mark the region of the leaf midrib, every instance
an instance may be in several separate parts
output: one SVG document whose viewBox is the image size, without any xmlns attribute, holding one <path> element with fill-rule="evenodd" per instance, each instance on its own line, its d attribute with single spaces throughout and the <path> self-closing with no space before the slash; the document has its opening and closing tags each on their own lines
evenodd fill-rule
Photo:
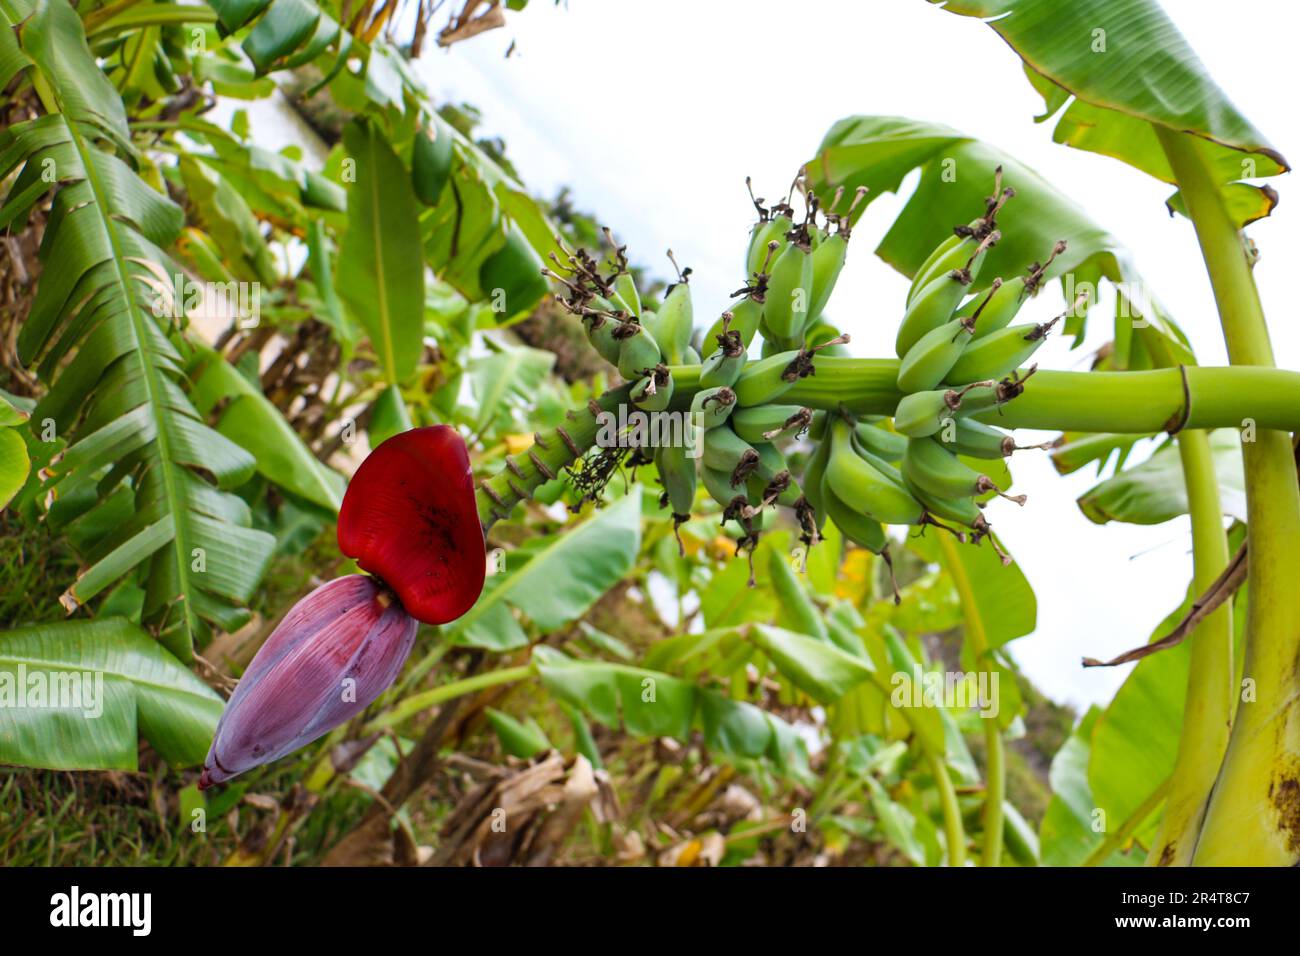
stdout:
<svg viewBox="0 0 1300 956">
<path fill-rule="evenodd" d="M 391 318 L 387 292 L 387 277 L 383 247 L 382 226 L 380 212 L 379 177 L 377 167 L 377 139 L 374 130 L 369 129 L 367 143 L 370 154 L 369 159 L 370 173 L 368 177 L 371 205 L 371 231 L 376 261 L 377 292 L 386 365 L 390 384 L 397 384 L 396 361 L 393 349 Z"/>
<path fill-rule="evenodd" d="M 124 256 L 116 227 L 106 202 L 106 194 L 98 177 L 93 158 L 74 121 L 64 112 L 61 91 L 53 88 L 59 112 L 63 115 L 71 139 L 80 157 L 87 183 L 94 197 L 98 215 L 113 254 L 113 269 L 126 304 L 139 347 L 132 351 L 140 365 L 148 403 L 155 421 L 155 437 L 164 496 L 173 527 L 171 546 L 177 569 L 187 635 L 191 642 L 194 628 L 191 594 L 193 586 L 183 555 L 188 553 L 180 517 L 183 500 L 178 490 L 173 470 L 169 437 L 164 424 L 165 412 L 157 369 L 146 357 L 148 339 L 141 315 L 130 288 L 130 278 L 124 270 Z"/>
</svg>

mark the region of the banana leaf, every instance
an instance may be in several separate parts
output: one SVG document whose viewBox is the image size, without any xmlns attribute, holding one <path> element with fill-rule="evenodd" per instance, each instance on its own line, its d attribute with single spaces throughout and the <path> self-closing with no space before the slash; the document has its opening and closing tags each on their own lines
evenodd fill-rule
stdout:
<svg viewBox="0 0 1300 956">
<path fill-rule="evenodd" d="M 118 617 L 30 626 L 0 633 L 0 763 L 57 769 L 104 770 L 137 770 L 138 739 L 142 735 L 168 763 L 185 766 L 199 764 L 204 758 L 223 707 L 222 699 L 140 628 Z M 39 702 L 34 695 L 40 687 L 47 691 Z"/>
<path fill-rule="evenodd" d="M 1097 525 L 1115 521 L 1146 525 L 1159 524 L 1188 513 L 1187 491 L 1178 447 L 1169 442 L 1142 463 L 1118 473 L 1090 489 L 1078 498 L 1079 509 Z M 1247 518 L 1240 438 L 1233 430 L 1218 430 L 1210 434 L 1210 443 L 1224 513 L 1243 521 Z"/>
<path fill-rule="evenodd" d="M 970 0 L 949 0 L 943 8 L 956 14 L 983 19 L 1022 57 L 1029 80 L 1047 104 L 1041 122 L 1061 111 L 1054 133 L 1054 141 L 1117 158 L 1163 181 L 1175 180 L 1151 124 L 1191 133 L 1207 140 L 1206 154 L 1220 184 L 1281 174 L 1289 169 L 1286 160 L 1233 104 L 1155 0 Z M 1269 213 L 1277 198 L 1269 188 L 1238 183 L 1232 208 L 1239 225 Z"/>
<path fill-rule="evenodd" d="M 67 448 L 45 468 L 55 499 L 96 483 L 103 510 L 115 506 L 111 492 L 124 485 L 134 494 L 134 515 L 112 526 L 84 555 L 85 567 L 61 599 L 69 609 L 89 601 L 138 568 L 145 569 L 144 620 L 176 655 L 187 661 L 195 641 L 205 642 L 213 625 L 231 631 L 247 619 L 246 605 L 269 562 L 275 538 L 252 528 L 246 503 L 229 492 L 252 476 L 255 459 L 202 421 L 186 394 L 182 355 L 171 337 L 179 304 L 171 297 L 176 267 L 163 250 L 175 242 L 184 220 L 181 209 L 136 174 L 138 155 L 131 144 L 122 102 L 87 47 L 81 20 L 65 0 L 12 1 L 0 10 L 0 33 L 13 28 L 5 8 L 27 13 L 18 40 L 48 93 L 53 111 L 0 132 L 0 178 L 22 164 L 0 211 L 0 223 L 19 221 L 46 190 L 56 189 L 40 254 L 45 267 L 17 345 L 20 361 L 34 363 L 49 389 L 32 414 L 53 420 Z M 56 171 L 57 184 L 44 181 L 49 169 Z"/>
<path fill-rule="evenodd" d="M 1127 289 L 1147 289 L 1126 248 L 1112 235 L 1032 169 L 994 147 L 943 125 L 889 116 L 855 116 L 838 121 L 826 135 L 807 167 L 808 188 L 819 196 L 830 196 L 842 185 L 848 193 L 863 185 L 870 190 L 854 214 L 857 219 L 878 196 L 897 191 L 907 174 L 919 168 L 921 181 L 875 251 L 882 259 L 903 274 L 911 277 L 938 243 L 952 234 L 952 229 L 983 214 L 985 197 L 991 194 L 997 168 L 1002 167 L 1002 183 L 1017 190 L 997 218 L 1003 239 L 990 249 L 973 292 L 987 287 L 995 277 L 1009 278 L 1026 272 L 1032 264 L 1045 261 L 1057 240 L 1065 240 L 1068 246 L 1047 271 L 1047 281 L 1059 279 L 1067 302 L 1072 302 L 1085 283 L 1104 280 Z M 1153 296 L 1144 296 L 1127 317 L 1116 314 L 1116 336 L 1137 317 L 1145 319 L 1166 341 L 1179 362 L 1194 362 L 1185 337 Z M 1087 310 L 1081 309 L 1067 318 L 1066 329 L 1080 343 L 1086 330 Z"/>
<path fill-rule="evenodd" d="M 544 686 L 556 698 L 578 708 L 606 727 L 625 727 L 629 733 L 640 736 L 670 736 L 686 742 L 695 728 L 702 731 L 706 746 L 717 752 L 739 758 L 770 760 L 777 769 L 796 780 L 807 782 L 810 778 L 806 745 L 791 725 L 749 703 L 731 700 L 719 693 L 667 674 L 619 664 L 576 660 L 546 645 L 534 649 L 534 661 Z"/>
<path fill-rule="evenodd" d="M 641 546 L 640 493 L 635 490 L 575 527 L 556 534 L 535 539 L 507 555 L 507 572 L 489 576 L 483 593 L 473 608 L 454 624 L 451 634 L 462 643 L 504 651 L 527 644 L 527 637 L 511 610 L 517 610 L 542 632 L 554 630 L 578 618 L 631 569 Z"/>
<path fill-rule="evenodd" d="M 344 145 L 356 164 L 356 181 L 348 195 L 348 227 L 341 244 L 336 281 L 337 292 L 355 321 L 368 332 L 371 343 L 389 384 L 402 383 L 414 373 L 422 349 L 424 306 L 424 264 L 413 252 L 420 247 L 415 197 L 408 173 L 381 132 L 371 122 L 355 121 L 344 130 Z"/>
</svg>

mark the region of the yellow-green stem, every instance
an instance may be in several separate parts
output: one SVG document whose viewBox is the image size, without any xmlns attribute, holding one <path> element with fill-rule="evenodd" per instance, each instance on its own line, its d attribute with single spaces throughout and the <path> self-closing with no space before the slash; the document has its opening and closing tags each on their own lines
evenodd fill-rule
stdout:
<svg viewBox="0 0 1300 956">
<path fill-rule="evenodd" d="M 1170 782 L 1167 777 L 1117 829 L 1109 833 L 1103 841 L 1080 865 L 1084 867 L 1093 867 L 1102 865 L 1113 853 L 1122 846 L 1159 805 L 1165 798 Z"/>
<path fill-rule="evenodd" d="M 1006 780 L 1004 742 L 996 718 L 983 718 L 983 728 L 986 747 L 986 788 L 982 822 L 984 840 L 981 865 L 995 867 L 1000 865 L 1004 832 L 1004 804 Z M 987 634 L 973 587 L 953 540 L 945 534 L 937 537 L 943 554 L 945 567 L 953 582 L 963 609 L 964 633 L 977 668 L 993 666 Z"/>
<path fill-rule="evenodd" d="M 1242 444 L 1249 520 L 1248 610 L 1244 673 L 1252 694 L 1244 695 L 1198 840 L 1194 861 L 1199 865 L 1291 865 L 1300 860 L 1300 677 L 1297 673 L 1300 645 L 1300 498 L 1290 440 L 1286 434 L 1261 427 L 1254 440 Z M 1273 354 L 1261 304 L 1241 236 L 1225 204 L 1200 141 L 1190 135 L 1156 126 L 1156 133 L 1173 170 L 1207 266 L 1231 363 L 1243 366 L 1272 366 Z"/>
<path fill-rule="evenodd" d="M 927 749 L 925 753 L 927 764 L 931 771 L 940 800 L 948 855 L 948 865 L 954 867 L 963 867 L 966 862 L 965 834 L 961 821 L 961 814 L 955 790 L 942 755 Z"/>
<path fill-rule="evenodd" d="M 1190 660 L 1183 719 L 1175 765 L 1169 781 L 1166 806 L 1148 858 L 1148 864 L 1184 866 L 1192 862 L 1198 835 L 1217 773 L 1227 749 L 1234 708 L 1233 620 L 1230 601 L 1206 619 L 1190 634 Z M 1193 594 L 1203 594 L 1227 566 L 1229 553 L 1214 463 L 1207 434 L 1201 431 L 1185 431 L 1177 437 L 1191 517 L 1194 561 Z"/>
</svg>

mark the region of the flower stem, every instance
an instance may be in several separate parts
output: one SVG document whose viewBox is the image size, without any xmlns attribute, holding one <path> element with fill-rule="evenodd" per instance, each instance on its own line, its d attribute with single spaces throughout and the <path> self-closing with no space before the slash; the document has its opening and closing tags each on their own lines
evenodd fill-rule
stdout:
<svg viewBox="0 0 1300 956">
<path fill-rule="evenodd" d="M 364 733 L 372 733 L 398 724 L 417 713 L 460 696 L 497 686 L 526 679 L 534 674 L 534 667 L 530 664 L 486 672 L 459 681 L 451 682 L 405 698 L 370 722 L 364 729 Z"/>
<path fill-rule="evenodd" d="M 1249 578 L 1244 677 L 1253 682 L 1253 696 L 1243 699 L 1198 840 L 1194 860 L 1199 865 L 1292 865 L 1300 858 L 1300 803 L 1294 796 L 1300 785 L 1300 685 L 1295 666 L 1300 654 L 1300 566 L 1300 497 L 1291 442 L 1283 431 L 1296 428 L 1296 422 L 1259 422 L 1256 440 L 1242 444 L 1248 513 Z M 1197 236 L 1212 285 L 1230 360 L 1236 366 L 1272 367 L 1273 355 L 1262 307 L 1240 234 L 1225 204 L 1201 143 L 1192 136 L 1158 126 L 1153 127 L 1171 166 Z M 1252 407 L 1263 398 L 1250 392 Z"/>
<path fill-rule="evenodd" d="M 600 426 L 597 416 L 602 412 L 615 412 L 620 404 L 627 402 L 630 386 L 624 386 L 607 392 L 584 408 L 569 410 L 565 423 L 544 434 L 539 433 L 533 446 L 523 453 L 507 457 L 501 469 L 492 478 L 481 481 L 476 492 L 477 509 L 485 532 L 498 520 L 504 519 L 517 504 L 532 497 L 539 487 L 560 474 L 561 470 L 594 446 Z"/>
</svg>

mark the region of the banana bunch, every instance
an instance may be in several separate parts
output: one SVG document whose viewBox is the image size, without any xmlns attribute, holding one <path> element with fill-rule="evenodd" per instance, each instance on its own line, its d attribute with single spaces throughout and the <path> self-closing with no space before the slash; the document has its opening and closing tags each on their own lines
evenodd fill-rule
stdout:
<svg viewBox="0 0 1300 956">
<path fill-rule="evenodd" d="M 647 412 L 667 410 L 675 390 L 669 366 L 699 364 L 699 356 L 690 345 L 694 319 L 689 283 L 690 269 L 679 268 L 670 249 L 668 255 L 678 273 L 678 282 L 670 286 L 658 311 L 644 309 L 628 266 L 626 247 L 618 245 L 607 228 L 604 232 L 613 251 L 605 266 L 585 250 L 569 250 L 560 235 L 554 239 L 565 257 L 564 262 L 553 252 L 549 255 L 556 269 L 544 268 L 542 274 L 562 285 L 567 294 L 555 296 L 564 309 L 580 318 L 592 347 L 607 361 L 616 366 L 622 378 L 634 383 L 631 394 L 634 405 Z"/>
<path fill-rule="evenodd" d="M 933 526 L 975 543 L 987 537 L 1005 562 L 983 510 L 994 495 L 1024 505 L 1025 497 L 1009 495 L 982 469 L 979 462 L 1005 458 L 1021 448 L 1009 433 L 983 420 L 1022 393 L 1037 366 L 1022 371 L 1060 317 L 1042 325 L 1013 324 L 1021 305 L 1039 291 L 1052 264 L 1067 246 L 1058 241 L 1045 261 L 1010 279 L 981 277 L 990 251 L 1001 239 L 996 217 L 1015 192 L 1003 187 L 1000 167 L 982 213 L 939 243 L 913 277 L 895 342 L 900 361 L 897 384 L 903 396 L 891 421 L 789 404 L 787 395 L 802 378 L 815 374 L 815 355 L 850 341 L 821 318 L 845 262 L 854 215 L 867 190 L 859 188 L 847 205 L 842 186 L 826 205 L 802 184 L 802 169 L 785 198 L 769 207 L 749 189 L 758 217 L 750 233 L 744 261 L 746 281 L 702 339 L 694 339 L 689 269 L 681 269 L 668 251 L 678 278 L 655 311 L 645 307 L 633 282 L 623 248 L 605 231 L 612 253 L 603 264 L 585 251 L 561 248 L 547 274 L 565 290 L 557 299 L 582 321 L 592 346 L 631 383 L 630 401 L 648 413 L 685 408 L 682 366 L 693 366 L 688 418 L 698 440 L 641 451 L 639 460 L 653 459 L 681 551 L 680 528 L 692 515 L 700 485 L 721 511 L 722 526 L 738 526 L 737 554 L 748 550 L 750 565 L 761 533 L 778 508 L 791 508 L 805 543 L 816 543 L 828 518 L 851 540 L 884 558 L 892 574 L 888 525 Z M 782 449 L 806 437 L 812 445 L 797 479 Z M 801 219 L 791 204 L 799 186 L 806 203 Z"/>
</svg>

